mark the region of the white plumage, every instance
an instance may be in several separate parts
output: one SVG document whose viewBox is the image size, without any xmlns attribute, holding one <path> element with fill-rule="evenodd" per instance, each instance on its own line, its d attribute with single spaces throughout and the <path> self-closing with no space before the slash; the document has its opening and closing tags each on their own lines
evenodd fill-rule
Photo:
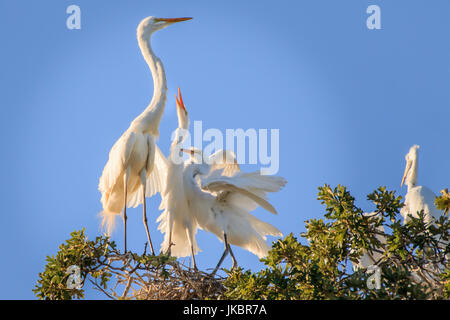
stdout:
<svg viewBox="0 0 450 320">
<path fill-rule="evenodd" d="M 270 247 L 266 241 L 266 235 L 282 236 L 281 232 L 273 226 L 253 216 L 250 212 L 261 206 L 272 213 L 276 213 L 275 209 L 267 200 L 267 193 L 279 191 L 287 182 L 281 177 L 263 175 L 259 172 L 246 173 L 241 172 L 234 153 L 228 150 L 219 150 L 203 162 L 203 156 L 201 151 L 194 148 L 186 149 L 181 148 L 184 138 L 180 132 L 187 132 L 189 125 L 189 118 L 180 93 L 177 102 L 178 119 L 179 123 L 170 152 L 170 159 L 174 160 L 174 156 L 180 157 L 180 152 L 184 151 L 191 155 L 191 160 L 183 163 L 176 161 L 169 161 L 166 187 L 162 195 L 162 200 L 160 208 L 164 210 L 158 219 L 159 225 L 158 229 L 165 234 L 161 247 L 161 252 L 168 252 L 177 257 L 192 256 L 193 265 L 196 269 L 195 254 L 201 251 L 196 242 L 195 236 L 198 228 L 215 234 L 220 240 L 225 242 L 225 251 L 214 272 L 217 270 L 227 253 L 231 253 L 235 266 L 236 261 L 229 244 L 237 245 L 255 254 L 260 258 L 266 256 Z"/>
<path fill-rule="evenodd" d="M 250 212 L 260 206 L 275 214 L 275 209 L 267 200 L 267 193 L 279 191 L 287 182 L 282 178 L 275 176 L 264 176 L 260 172 L 244 173 L 236 170 L 231 176 L 222 174 L 227 168 L 225 166 L 215 170 L 213 166 L 197 161 L 202 152 L 193 148 L 187 152 L 190 152 L 193 160 L 185 165 L 183 177 L 189 213 L 196 221 L 200 229 L 213 233 L 225 244 L 225 251 L 213 273 L 215 273 L 228 253 L 231 253 L 234 267 L 237 263 L 230 246 L 234 245 L 244 248 L 261 258 L 266 256 L 270 248 L 266 241 L 266 235 L 282 236 L 281 232 L 273 226 L 253 216 Z M 236 167 L 234 161 L 228 165 Z"/>
<path fill-rule="evenodd" d="M 403 207 L 400 212 L 403 217 L 405 224 L 411 217 L 418 218 L 418 213 L 423 210 L 424 214 L 424 222 L 431 225 L 435 220 L 440 218 L 443 213 L 438 210 L 434 204 L 436 196 L 429 188 L 417 185 L 418 171 L 418 161 L 419 145 L 413 145 L 405 157 L 406 162 L 406 166 L 402 180 L 401 185 L 406 184 L 408 188 Z M 377 263 L 383 254 L 375 251 L 371 253 L 365 251 L 363 255 L 354 267 L 355 269 L 360 268 L 367 268 Z M 420 276 L 416 272 L 412 272 L 412 276 L 415 281 L 420 282 L 424 279 Z M 383 235 L 376 235 L 377 239 L 383 244 L 387 242 Z M 428 264 L 424 267 L 434 270 L 440 266 L 433 266 L 432 264 Z M 379 226 L 377 230 L 381 232 L 385 232 L 383 226 Z M 441 242 L 440 245 L 443 249 L 447 243 Z M 373 212 L 371 213 L 367 213 L 364 215 L 373 215 L 377 213 Z M 384 248 L 376 248 L 382 252 Z M 425 275 L 426 279 L 429 275 Z"/>
<path fill-rule="evenodd" d="M 160 209 L 164 212 L 158 217 L 157 222 L 160 222 L 158 228 L 165 236 L 161 246 L 161 252 L 166 252 L 177 257 L 183 257 L 191 254 L 193 258 L 194 268 L 196 267 L 194 255 L 200 250 L 196 242 L 195 235 L 198 227 L 194 218 L 190 215 L 183 182 L 183 177 L 184 163 L 182 157 L 183 154 L 181 150 L 182 144 L 185 139 L 189 124 L 188 114 L 183 101 L 180 90 L 179 90 L 179 99 L 176 97 L 177 106 L 178 124 L 170 150 L 165 187 L 161 194 L 162 198 Z"/>
<path fill-rule="evenodd" d="M 436 208 L 435 203 L 436 195 L 428 188 L 424 186 L 417 186 L 418 174 L 418 161 L 419 145 L 413 145 L 405 157 L 406 165 L 401 185 L 406 184 L 408 189 L 407 193 L 405 197 L 404 206 L 400 212 L 404 219 L 404 224 L 408 221 L 410 216 L 417 218 L 419 212 L 424 211 L 424 222 L 428 224 L 432 224 L 441 217 L 444 213 Z M 439 241 L 439 246 L 443 251 L 447 245 L 447 241 L 440 240 L 438 235 L 434 238 Z M 435 271 L 442 267 L 442 265 L 434 265 L 430 263 L 424 267 Z M 412 274 L 416 280 L 421 281 L 421 277 L 414 273 Z M 433 278 L 432 276 L 428 275 L 429 277 Z"/>
<path fill-rule="evenodd" d="M 125 252 L 127 250 L 126 239 L 126 207 L 135 207 L 143 202 L 143 218 L 148 240 L 153 254 L 154 252 L 147 224 L 145 197 L 149 197 L 162 190 L 166 172 L 166 160 L 154 142 L 159 135 L 159 124 L 165 107 L 167 87 L 164 68 L 160 59 L 153 53 L 150 43 L 150 37 L 156 31 L 164 28 L 173 23 L 190 19 L 191 18 L 177 18 L 169 19 L 163 18 L 147 17 L 141 21 L 137 29 L 137 36 L 140 49 L 151 71 L 154 84 L 154 93 L 151 101 L 147 108 L 133 121 L 123 135 L 119 138 L 110 151 L 108 161 L 105 166 L 99 182 L 99 189 L 102 195 L 101 200 L 103 208 L 101 214 L 103 218 L 102 225 L 106 225 L 108 235 L 112 232 L 116 216 L 121 214 L 124 209 Z"/>
<path fill-rule="evenodd" d="M 404 207 L 400 210 L 405 222 L 409 219 L 408 215 L 415 217 L 417 217 L 419 212 L 423 209 L 425 222 L 430 223 L 439 218 L 442 214 L 436 207 L 434 203 L 436 196 L 430 189 L 424 186 L 417 186 L 418 168 L 418 161 L 419 145 L 413 145 L 406 156 L 406 166 L 402 181 L 402 185 L 406 183 L 408 190 L 405 198 Z"/>
</svg>

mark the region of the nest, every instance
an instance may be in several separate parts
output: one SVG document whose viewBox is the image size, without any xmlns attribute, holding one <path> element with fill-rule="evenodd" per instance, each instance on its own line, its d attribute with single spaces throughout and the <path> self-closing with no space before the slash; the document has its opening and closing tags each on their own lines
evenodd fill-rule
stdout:
<svg viewBox="0 0 450 320">
<path fill-rule="evenodd" d="M 177 263 L 172 266 L 168 276 L 163 279 L 153 279 L 140 284 L 140 289 L 135 292 L 136 299 L 145 300 L 188 300 L 217 298 L 220 294 L 224 292 L 224 287 L 222 283 L 223 278 L 218 278 L 201 271 L 198 271 L 187 268 L 180 264 Z"/>
<path fill-rule="evenodd" d="M 143 261 L 138 257 L 130 253 L 126 255 L 115 254 L 108 257 L 108 262 L 103 264 L 103 271 L 106 271 L 116 278 L 115 285 L 111 288 L 106 288 L 100 284 L 95 279 L 91 281 L 95 289 L 99 290 L 112 299 L 129 300 L 129 299 L 144 300 L 177 300 L 214 299 L 219 297 L 225 290 L 223 283 L 224 278 L 187 267 L 174 259 L 160 256 L 151 257 L 147 256 L 148 260 Z"/>
</svg>

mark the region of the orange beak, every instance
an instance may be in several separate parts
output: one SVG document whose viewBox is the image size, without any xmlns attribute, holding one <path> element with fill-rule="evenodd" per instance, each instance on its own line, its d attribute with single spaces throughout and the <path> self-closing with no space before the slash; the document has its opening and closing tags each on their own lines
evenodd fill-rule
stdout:
<svg viewBox="0 0 450 320">
<path fill-rule="evenodd" d="M 173 23 L 180 22 L 190 20 L 193 18 L 191 17 L 184 17 L 182 18 L 154 18 L 154 21 L 157 22 L 164 21 L 162 22 Z"/>
<path fill-rule="evenodd" d="M 178 88 L 178 91 L 179 99 L 176 94 L 175 97 L 177 103 L 177 106 L 181 107 L 187 114 L 187 111 L 184 105 L 184 104 L 181 94 L 180 88 Z"/>
</svg>

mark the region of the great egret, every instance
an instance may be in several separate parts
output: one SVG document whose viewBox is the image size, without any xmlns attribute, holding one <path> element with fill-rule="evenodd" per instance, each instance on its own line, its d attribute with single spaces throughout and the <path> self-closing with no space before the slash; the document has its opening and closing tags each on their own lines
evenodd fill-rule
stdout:
<svg viewBox="0 0 450 320">
<path fill-rule="evenodd" d="M 405 157 L 406 165 L 401 185 L 406 184 L 408 189 L 405 199 L 404 206 L 400 212 L 404 218 L 405 223 L 409 220 L 409 216 L 418 217 L 418 213 L 423 210 L 424 214 L 424 222 L 428 224 L 432 224 L 444 214 L 436 208 L 435 203 L 436 195 L 428 188 L 424 186 L 417 186 L 418 166 L 418 161 L 419 145 L 413 145 Z M 435 236 L 436 240 L 440 242 L 438 244 L 444 251 L 448 241 L 440 240 L 438 236 Z M 428 267 L 432 270 L 443 267 L 441 265 L 435 266 L 429 263 Z M 450 255 L 446 254 L 447 260 L 450 256 Z"/>
<path fill-rule="evenodd" d="M 167 173 L 165 189 L 162 193 L 162 198 L 160 210 L 164 210 L 156 222 L 160 222 L 158 229 L 165 234 L 164 239 L 161 245 L 161 251 L 177 257 L 183 257 L 191 255 L 194 270 L 197 270 L 195 256 L 200 250 L 197 244 L 195 236 L 198 228 L 196 220 L 187 209 L 188 203 L 183 182 L 183 176 L 184 162 L 181 161 L 182 153 L 181 148 L 189 128 L 189 117 L 181 95 L 180 88 L 178 92 L 179 97 L 175 96 L 177 107 L 178 127 L 175 131 L 173 141 L 171 145 Z M 224 174 L 231 175 L 240 168 L 234 160 L 230 166 L 225 163 L 227 154 L 234 159 L 234 153 L 229 151 L 224 151 L 220 150 L 211 156 L 210 160 L 214 169 L 224 168 Z"/>
<path fill-rule="evenodd" d="M 116 142 L 109 153 L 109 159 L 105 166 L 99 182 L 99 189 L 102 194 L 101 200 L 103 208 L 101 214 L 103 218 L 102 227 L 106 224 L 108 235 L 112 231 L 116 217 L 123 209 L 124 233 L 125 240 L 124 247 L 127 252 L 127 244 L 126 225 L 127 221 L 126 208 L 136 206 L 143 202 L 143 220 L 152 253 L 154 252 L 147 224 L 146 207 L 145 199 L 162 190 L 162 184 L 165 180 L 165 164 L 164 157 L 155 143 L 155 139 L 159 136 L 159 125 L 165 106 L 167 88 L 164 68 L 160 59 L 153 53 L 150 42 L 150 38 L 153 33 L 177 22 L 185 21 L 192 18 L 158 18 L 150 16 L 141 21 L 137 29 L 137 40 L 143 56 L 151 71 L 154 84 L 154 90 L 152 100 L 145 110 L 133 121 L 130 126 Z"/>
<path fill-rule="evenodd" d="M 228 152 L 220 150 L 205 162 L 202 161 L 202 152 L 196 148 L 182 149 L 191 155 L 191 162 L 186 165 L 184 171 L 184 183 L 189 215 L 194 217 L 200 229 L 213 233 L 225 244 L 225 250 L 212 274 L 215 274 L 229 252 L 233 261 L 233 267 L 237 267 L 237 262 L 231 249 L 230 244 L 240 246 L 261 258 L 267 255 L 270 248 L 266 242 L 266 235 L 282 236 L 281 232 L 270 224 L 262 221 L 249 213 L 260 206 L 273 213 L 277 213 L 275 209 L 267 200 L 267 193 L 279 191 L 287 182 L 281 177 L 263 175 L 259 172 L 244 173 L 240 171 L 234 160 L 230 162 L 214 164 L 212 159 L 221 159 Z M 228 171 L 229 175 L 223 175 L 224 171 Z"/>
<path fill-rule="evenodd" d="M 182 257 L 192 254 L 193 268 L 197 270 L 195 259 L 195 255 L 199 250 L 195 237 L 197 226 L 195 219 L 189 214 L 187 201 L 183 183 L 183 176 L 184 162 L 182 158 L 183 154 L 181 150 L 182 144 L 188 132 L 189 124 L 189 118 L 181 94 L 180 89 L 178 89 L 179 99 L 175 95 L 176 100 L 178 120 L 178 128 L 176 129 L 170 151 L 165 188 L 161 195 L 162 199 L 160 207 L 160 210 L 164 210 L 157 220 L 160 223 L 158 228 L 165 236 L 161 248 L 161 252 L 166 252 L 171 256 Z"/>
<path fill-rule="evenodd" d="M 422 209 L 424 212 L 424 218 L 426 223 L 431 223 L 434 219 L 438 219 L 443 214 L 436 207 L 434 203 L 436 195 L 428 188 L 424 186 L 417 186 L 418 166 L 418 159 L 419 145 L 413 145 L 406 156 L 406 166 L 402 180 L 401 185 L 406 184 L 408 189 L 405 199 L 404 206 L 400 211 L 406 223 L 409 219 L 408 214 L 416 218 Z"/>
</svg>

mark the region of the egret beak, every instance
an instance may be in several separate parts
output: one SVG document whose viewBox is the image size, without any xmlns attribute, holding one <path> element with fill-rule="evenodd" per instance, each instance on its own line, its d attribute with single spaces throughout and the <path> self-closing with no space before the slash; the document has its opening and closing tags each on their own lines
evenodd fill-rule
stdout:
<svg viewBox="0 0 450 320">
<path fill-rule="evenodd" d="M 179 99 L 176 94 L 175 96 L 176 102 L 178 107 L 182 108 L 187 114 L 187 111 L 184 105 L 184 104 L 181 94 L 180 88 L 178 88 L 178 93 Z"/>
<path fill-rule="evenodd" d="M 193 18 L 191 17 L 184 17 L 182 18 L 154 18 L 154 21 L 157 22 L 175 23 L 185 21 L 190 20 Z"/>
<path fill-rule="evenodd" d="M 412 161 L 407 161 L 406 167 L 404 173 L 401 184 L 401 188 L 402 187 L 404 183 L 409 170 L 410 170 L 412 163 Z"/>
<path fill-rule="evenodd" d="M 181 153 L 182 152 L 189 153 L 190 155 L 191 151 L 183 148 L 180 148 Z"/>
</svg>

